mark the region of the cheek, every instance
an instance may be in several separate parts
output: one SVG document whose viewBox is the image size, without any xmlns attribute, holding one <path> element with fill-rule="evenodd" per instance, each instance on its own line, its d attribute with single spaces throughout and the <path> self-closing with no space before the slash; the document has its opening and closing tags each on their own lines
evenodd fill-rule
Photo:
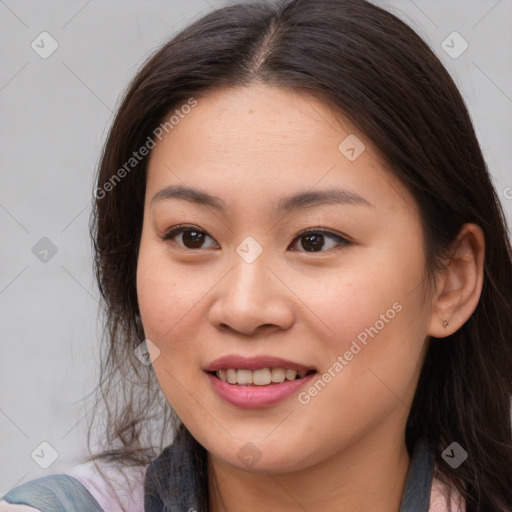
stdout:
<svg viewBox="0 0 512 512">
<path fill-rule="evenodd" d="M 418 284 L 421 280 L 422 269 L 420 264 L 415 269 L 413 264 L 404 266 L 391 263 L 386 265 L 385 260 L 381 259 L 378 264 L 367 261 L 360 265 L 354 265 L 329 280 L 303 281 L 296 289 L 297 294 L 308 308 L 317 317 L 314 321 L 325 340 L 330 340 L 325 344 L 338 353 L 349 350 L 352 341 L 358 339 L 364 345 L 365 341 L 378 337 L 383 340 L 382 344 L 407 337 L 407 331 L 415 328 L 425 314 Z M 415 321 L 408 322 L 408 318 Z"/>
<path fill-rule="evenodd" d="M 322 372 L 328 372 L 324 379 L 329 381 L 329 390 L 316 402 L 326 406 L 333 401 L 345 404 L 344 413 L 360 418 L 383 405 L 391 406 L 397 394 L 405 400 L 410 396 L 424 345 L 429 315 L 423 300 L 424 261 L 420 242 L 416 246 L 409 245 L 409 252 L 390 250 L 368 255 L 364 260 L 347 261 L 346 269 L 321 286 L 312 287 L 312 283 L 305 283 L 297 293 L 317 316 L 316 322 L 318 339 L 322 342 Z"/>
<path fill-rule="evenodd" d="M 175 345 L 170 348 L 169 343 L 174 337 L 174 332 L 180 325 L 180 319 L 185 317 L 188 305 L 192 298 L 187 300 L 186 289 L 184 294 L 176 272 L 172 272 L 168 263 L 156 244 L 146 243 L 143 237 L 139 253 L 137 269 L 137 294 L 141 318 L 144 329 L 145 337 L 151 340 L 160 350 L 160 354 L 154 364 L 155 370 L 164 360 L 166 369 L 174 359 L 169 357 L 170 351 L 175 355 L 179 347 Z"/>
<path fill-rule="evenodd" d="M 146 338 L 150 339 L 160 351 L 152 366 L 161 389 L 167 400 L 179 416 L 186 419 L 190 405 L 190 397 L 198 392 L 196 375 L 198 371 L 197 350 L 192 341 L 198 336 L 194 329 L 194 306 L 198 301 L 195 291 L 197 286 L 192 275 L 186 277 L 170 264 L 168 259 L 156 245 L 144 244 L 143 240 L 140 250 L 137 271 L 137 293 L 141 317 Z"/>
<path fill-rule="evenodd" d="M 339 404 L 337 412 L 333 412 L 331 428 L 335 429 L 337 422 L 350 420 L 355 425 L 368 425 L 389 413 L 397 404 L 408 403 L 412 398 L 425 344 L 425 335 L 428 318 L 423 303 L 421 280 L 423 265 L 421 258 L 404 266 L 398 259 L 391 258 L 380 258 L 380 265 L 371 266 L 379 271 L 372 271 L 362 268 L 357 271 L 353 268 L 346 278 L 341 277 L 326 289 L 321 302 L 318 297 L 316 305 L 322 319 L 333 330 L 328 337 L 323 339 L 323 352 L 328 355 L 321 370 L 327 385 L 318 384 L 317 388 L 326 390 L 320 392 L 314 389 L 306 390 L 302 403 L 315 402 L 317 409 L 330 408 L 333 403 Z"/>
<path fill-rule="evenodd" d="M 177 265 L 172 263 L 166 254 L 165 247 L 153 242 L 146 242 L 143 237 L 139 253 L 137 269 L 137 295 L 143 324 L 148 337 L 154 336 L 156 342 L 169 336 L 171 330 L 178 327 L 181 322 L 186 321 L 187 313 L 191 311 L 200 299 L 200 294 L 204 286 L 200 275 L 189 270 L 185 271 Z"/>
</svg>

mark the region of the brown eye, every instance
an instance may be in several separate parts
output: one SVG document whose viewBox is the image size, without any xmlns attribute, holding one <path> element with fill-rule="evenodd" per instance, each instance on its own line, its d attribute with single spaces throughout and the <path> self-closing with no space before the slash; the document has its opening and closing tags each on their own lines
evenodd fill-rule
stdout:
<svg viewBox="0 0 512 512">
<path fill-rule="evenodd" d="M 163 238 L 165 240 L 170 240 L 188 249 L 218 248 L 218 245 L 214 239 L 205 232 L 195 227 L 190 227 L 176 226 L 167 232 Z"/>
<path fill-rule="evenodd" d="M 321 234 L 309 234 L 301 237 L 301 245 L 305 250 L 310 251 L 319 251 L 322 249 L 325 242 L 324 236 Z"/>
<path fill-rule="evenodd" d="M 296 239 L 298 241 L 291 245 L 293 250 L 296 250 L 310 252 L 319 252 L 331 249 L 337 246 L 345 246 L 350 244 L 350 242 L 341 236 L 325 231 L 311 231 L 300 234 Z"/>
<path fill-rule="evenodd" d="M 181 235 L 182 241 L 185 246 L 189 248 L 201 248 L 204 242 L 205 236 L 203 232 L 195 231 L 190 231 L 186 230 L 188 231 L 183 231 Z"/>
</svg>

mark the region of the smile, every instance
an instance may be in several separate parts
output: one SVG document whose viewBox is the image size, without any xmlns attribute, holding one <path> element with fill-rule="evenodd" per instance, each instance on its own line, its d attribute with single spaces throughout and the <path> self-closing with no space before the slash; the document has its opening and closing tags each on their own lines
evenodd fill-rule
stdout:
<svg viewBox="0 0 512 512">
<path fill-rule="evenodd" d="M 237 407 L 254 409 L 266 407 L 276 404 L 297 393 L 319 372 L 313 367 L 271 356 L 246 357 L 237 355 L 231 355 L 223 357 L 212 362 L 203 369 L 214 392 L 224 401 Z"/>
<path fill-rule="evenodd" d="M 222 381 L 234 385 L 257 386 L 262 386 L 282 383 L 286 381 L 292 381 L 303 378 L 309 373 L 314 372 L 314 370 L 304 370 L 298 371 L 293 369 L 277 368 L 265 368 L 257 370 L 239 369 L 222 369 L 215 372 L 216 377 Z"/>
</svg>

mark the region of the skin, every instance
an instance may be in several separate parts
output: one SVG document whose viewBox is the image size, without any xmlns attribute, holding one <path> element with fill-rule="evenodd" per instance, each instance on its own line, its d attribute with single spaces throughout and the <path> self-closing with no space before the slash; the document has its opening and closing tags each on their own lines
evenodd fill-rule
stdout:
<svg viewBox="0 0 512 512">
<path fill-rule="evenodd" d="M 347 120 L 335 114 L 329 106 L 307 94 L 256 83 L 242 88 L 211 91 L 198 99 L 198 105 L 155 146 L 149 161 L 143 226 L 137 272 L 138 297 L 145 334 L 161 351 L 152 366 L 165 396 L 194 437 L 208 450 L 212 511 L 250 510 L 285 511 L 318 510 L 398 511 L 410 461 L 404 441 L 405 425 L 430 336 L 442 338 L 457 330 L 473 313 L 481 293 L 484 244 L 482 232 L 476 225 L 465 225 L 430 293 L 426 291 L 424 242 L 417 205 L 402 183 L 390 173 L 369 141 Z M 374 325 L 395 303 L 402 308 L 306 406 L 294 395 L 270 407 L 247 410 L 226 403 L 214 392 L 202 368 L 215 359 L 230 354 L 249 356 L 268 354 L 315 367 L 322 375 L 348 350 L 357 335 Z M 275 208 L 279 200 L 295 193 L 333 188 L 349 189 L 371 204 L 321 204 L 285 213 Z M 157 192 L 172 184 L 193 187 L 223 199 L 225 211 L 177 198 L 151 201 Z M 186 222 L 205 232 L 204 248 L 186 248 L 181 233 L 164 241 L 166 231 Z M 322 252 L 305 251 L 301 231 L 313 227 L 345 237 L 350 243 L 326 235 Z M 246 263 L 235 250 L 246 236 L 252 236 L 264 250 L 254 262 Z M 355 161 L 350 161 L 337 147 L 350 134 L 355 134 L 367 147 Z M 262 458 L 249 468 L 236 455 L 250 441 Z"/>
</svg>

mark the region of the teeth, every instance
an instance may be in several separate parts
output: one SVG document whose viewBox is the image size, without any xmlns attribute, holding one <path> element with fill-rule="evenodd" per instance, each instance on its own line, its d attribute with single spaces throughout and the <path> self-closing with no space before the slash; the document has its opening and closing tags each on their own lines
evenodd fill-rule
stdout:
<svg viewBox="0 0 512 512">
<path fill-rule="evenodd" d="M 248 371 L 253 374 L 252 375 L 252 383 L 255 385 L 267 385 L 271 383 L 271 373 L 270 369 L 266 368 L 264 369 L 256 370 L 252 372 Z M 240 369 L 239 372 L 241 371 Z"/>
<path fill-rule="evenodd" d="M 296 370 L 279 368 L 263 368 L 265 369 L 253 370 L 255 371 L 244 369 L 224 369 L 216 371 L 216 376 L 221 380 L 230 384 L 263 386 L 273 383 L 281 383 L 286 380 L 291 381 L 296 380 L 296 378 L 302 378 L 306 376 L 308 372 L 307 370 L 297 372 Z"/>
<path fill-rule="evenodd" d="M 284 382 L 285 378 L 285 373 L 287 372 L 283 369 L 279 368 L 273 368 L 271 371 L 271 381 L 275 383 L 280 383 Z"/>
<path fill-rule="evenodd" d="M 253 384 L 253 373 L 251 370 L 241 369 L 236 372 L 237 376 L 237 383 L 243 385 L 248 385 Z"/>
<path fill-rule="evenodd" d="M 297 373 L 297 371 L 292 369 L 287 369 L 285 372 L 285 376 L 287 380 L 295 380 Z"/>
</svg>

